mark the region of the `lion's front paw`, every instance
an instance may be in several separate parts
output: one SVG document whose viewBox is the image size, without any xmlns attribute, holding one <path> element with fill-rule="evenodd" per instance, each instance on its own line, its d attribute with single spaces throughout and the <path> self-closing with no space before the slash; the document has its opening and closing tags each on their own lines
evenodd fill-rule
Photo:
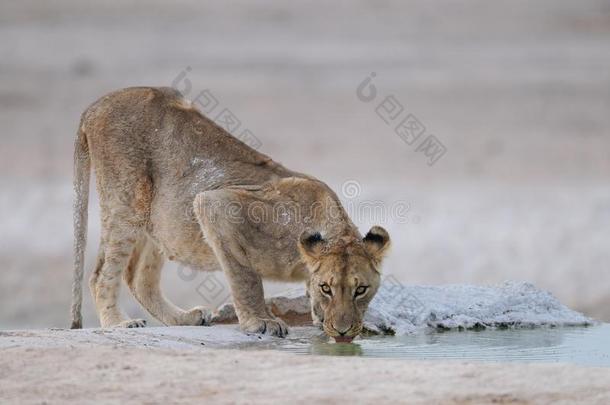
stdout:
<svg viewBox="0 0 610 405">
<path fill-rule="evenodd" d="M 113 327 L 124 328 L 141 328 L 146 326 L 146 320 L 142 319 L 129 319 L 131 320 L 127 320 L 123 321 Z"/>
<path fill-rule="evenodd" d="M 252 317 L 243 322 L 240 322 L 240 326 L 245 332 L 266 334 L 271 336 L 284 337 L 288 334 L 288 328 L 284 321 L 276 318 L 272 319 L 264 319 Z"/>
<path fill-rule="evenodd" d="M 191 309 L 184 314 L 184 317 L 180 323 L 181 325 L 200 326 L 210 326 L 211 322 L 212 315 L 210 310 L 202 306 L 198 306 Z"/>
</svg>

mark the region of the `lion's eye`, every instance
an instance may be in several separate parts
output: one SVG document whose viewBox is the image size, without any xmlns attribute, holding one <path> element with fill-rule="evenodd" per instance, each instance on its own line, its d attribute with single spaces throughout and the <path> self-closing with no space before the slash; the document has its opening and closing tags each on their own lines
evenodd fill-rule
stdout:
<svg viewBox="0 0 610 405">
<path fill-rule="evenodd" d="M 354 297 L 360 296 L 365 294 L 368 288 L 368 286 L 359 286 L 355 291 Z"/>
<path fill-rule="evenodd" d="M 332 295 L 331 289 L 329 285 L 324 283 L 322 284 L 320 284 L 320 289 L 321 287 L 322 292 L 328 295 Z"/>
</svg>

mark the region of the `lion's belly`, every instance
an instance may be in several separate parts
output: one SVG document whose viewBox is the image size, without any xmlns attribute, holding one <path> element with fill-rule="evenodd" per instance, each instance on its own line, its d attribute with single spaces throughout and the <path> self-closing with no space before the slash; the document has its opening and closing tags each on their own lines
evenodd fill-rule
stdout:
<svg viewBox="0 0 610 405">
<path fill-rule="evenodd" d="M 149 231 L 151 236 L 163 251 L 167 259 L 178 262 L 194 269 L 206 271 L 217 271 L 221 269 L 211 248 L 204 240 L 200 227 L 192 211 L 192 204 L 182 203 L 175 201 L 167 201 L 160 196 L 152 203 Z"/>
</svg>

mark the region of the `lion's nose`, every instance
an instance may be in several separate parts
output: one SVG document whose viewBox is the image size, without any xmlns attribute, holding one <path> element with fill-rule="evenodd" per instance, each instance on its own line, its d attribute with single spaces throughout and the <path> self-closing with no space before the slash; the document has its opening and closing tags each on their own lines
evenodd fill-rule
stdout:
<svg viewBox="0 0 610 405">
<path fill-rule="evenodd" d="M 353 324 L 349 326 L 349 327 L 342 330 L 338 328 L 334 325 L 333 324 L 333 329 L 335 329 L 335 331 L 339 333 L 340 337 L 341 336 L 347 335 L 345 334 L 352 328 Z"/>
</svg>

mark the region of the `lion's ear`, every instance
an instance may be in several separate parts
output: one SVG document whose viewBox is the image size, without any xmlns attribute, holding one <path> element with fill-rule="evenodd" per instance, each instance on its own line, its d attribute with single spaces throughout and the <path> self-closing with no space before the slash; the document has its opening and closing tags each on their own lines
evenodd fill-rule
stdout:
<svg viewBox="0 0 610 405">
<path fill-rule="evenodd" d="M 299 249 L 304 259 L 308 262 L 317 261 L 315 260 L 319 259 L 325 246 L 327 242 L 322 236 L 320 232 L 312 230 L 306 230 L 301 233 L 299 240 Z"/>
<path fill-rule="evenodd" d="M 373 226 L 366 235 L 363 239 L 363 241 L 365 248 L 369 254 L 375 261 L 376 263 L 380 263 L 383 258 L 387 252 L 390 246 L 390 238 L 388 232 L 383 228 L 379 226 Z"/>
</svg>

